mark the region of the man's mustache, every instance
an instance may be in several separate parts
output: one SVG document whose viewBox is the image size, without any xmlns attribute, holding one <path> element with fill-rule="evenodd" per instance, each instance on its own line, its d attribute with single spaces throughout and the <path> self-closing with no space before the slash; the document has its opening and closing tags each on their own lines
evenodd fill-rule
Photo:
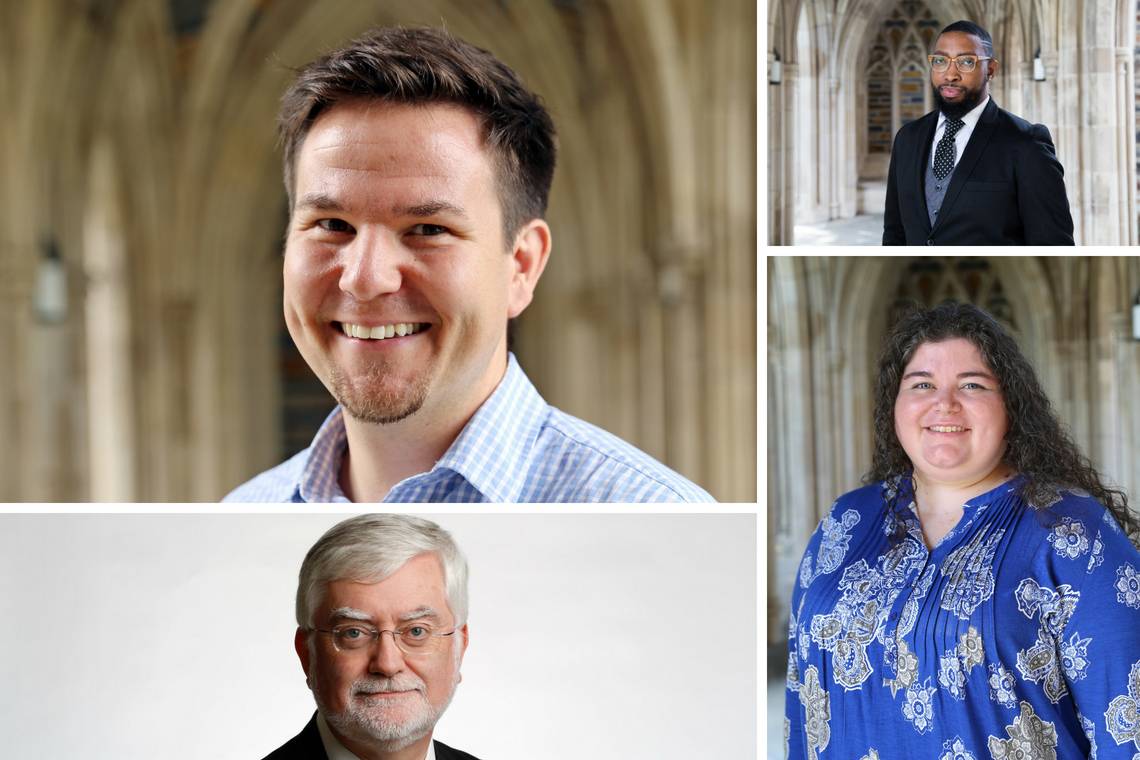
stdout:
<svg viewBox="0 0 1140 760">
<path fill-rule="evenodd" d="M 369 694 L 417 691 L 422 693 L 426 691 L 426 686 L 423 681 L 417 678 L 380 678 L 376 679 L 364 679 L 353 682 L 352 689 L 352 694 Z"/>
</svg>

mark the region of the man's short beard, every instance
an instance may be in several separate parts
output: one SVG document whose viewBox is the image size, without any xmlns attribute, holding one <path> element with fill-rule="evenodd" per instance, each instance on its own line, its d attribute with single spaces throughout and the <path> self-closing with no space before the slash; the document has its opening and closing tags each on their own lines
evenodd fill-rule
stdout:
<svg viewBox="0 0 1140 760">
<path fill-rule="evenodd" d="M 326 709 L 319 698 L 316 699 L 318 707 L 327 722 L 340 737 L 387 752 L 394 752 L 407 747 L 431 733 L 439 719 L 449 705 L 459 681 L 457 675 L 445 700 L 436 709 L 428 700 L 423 682 L 419 681 L 420 690 L 415 693 L 422 702 L 417 711 L 410 719 L 402 721 L 391 720 L 382 710 L 371 710 L 361 705 L 354 696 L 358 688 L 367 687 L 382 691 L 393 688 L 404 689 L 412 684 L 400 679 L 362 679 L 352 684 L 348 704 L 342 712 L 334 713 Z"/>
<path fill-rule="evenodd" d="M 960 118 L 975 108 L 985 96 L 984 87 L 977 90 L 964 90 L 964 97 L 960 103 L 950 103 L 944 100 L 938 91 L 938 87 L 932 84 L 932 89 L 934 100 L 939 110 L 949 118 Z"/>
<path fill-rule="evenodd" d="M 386 385 L 390 371 L 385 361 L 369 365 L 365 372 L 349 376 L 335 366 L 330 369 L 330 382 L 333 396 L 349 415 L 363 422 L 381 424 L 398 422 L 412 415 L 421 408 L 427 397 L 428 383 L 426 376 L 418 377 L 409 384 L 397 390 L 390 389 Z"/>
</svg>

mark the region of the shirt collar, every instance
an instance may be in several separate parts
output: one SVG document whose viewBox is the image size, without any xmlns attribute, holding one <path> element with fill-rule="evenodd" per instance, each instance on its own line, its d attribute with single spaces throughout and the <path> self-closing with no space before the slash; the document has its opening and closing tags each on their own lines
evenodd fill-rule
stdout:
<svg viewBox="0 0 1140 760">
<path fill-rule="evenodd" d="M 975 127 L 980 118 L 982 113 L 990 100 L 989 94 L 976 106 L 960 118 L 964 124 L 963 128 L 959 131 L 969 132 Z M 936 127 L 936 132 L 941 129 L 947 118 L 945 113 L 940 111 L 938 121 Z"/>
<path fill-rule="evenodd" d="M 359 760 L 358 756 L 351 752 L 338 740 L 329 727 L 323 715 L 318 710 L 317 717 L 317 725 L 321 740 L 329 760 Z M 424 760 L 436 760 L 434 749 L 434 741 L 430 741 Z"/>
<path fill-rule="evenodd" d="M 430 473 L 445 470 L 458 473 L 490 502 L 515 502 L 521 494 L 529 468 L 527 460 L 548 413 L 547 405 L 519 365 L 513 353 L 508 353 L 508 366 L 503 378 L 493 393 L 479 408 Z M 348 501 L 339 485 L 339 473 L 347 443 L 342 407 L 338 405 L 328 416 L 314 438 L 307 461 L 300 475 L 295 491 L 306 503 L 343 502 Z"/>
<path fill-rule="evenodd" d="M 528 460 L 548 413 L 547 405 L 519 366 L 513 354 L 508 354 L 508 367 L 503 379 L 497 388 L 478 410 L 433 469 L 449 469 L 461 475 L 490 502 L 516 502 L 525 485 L 529 467 Z"/>
</svg>

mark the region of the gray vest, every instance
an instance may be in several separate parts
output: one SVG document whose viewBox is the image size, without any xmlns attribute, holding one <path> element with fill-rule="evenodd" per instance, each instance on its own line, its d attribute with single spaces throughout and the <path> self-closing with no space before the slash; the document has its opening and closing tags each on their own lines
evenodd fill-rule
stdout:
<svg viewBox="0 0 1140 760">
<path fill-rule="evenodd" d="M 949 185 L 957 168 L 957 163 L 948 176 L 940 180 L 935 177 L 932 164 L 932 157 L 928 157 L 926 162 L 924 188 L 930 224 L 933 229 L 938 215 Z"/>
</svg>

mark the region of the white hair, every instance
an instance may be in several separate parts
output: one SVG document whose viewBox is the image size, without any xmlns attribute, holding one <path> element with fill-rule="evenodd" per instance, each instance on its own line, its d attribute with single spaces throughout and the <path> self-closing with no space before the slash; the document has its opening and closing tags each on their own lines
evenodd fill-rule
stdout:
<svg viewBox="0 0 1140 760">
<path fill-rule="evenodd" d="M 368 583 L 376 583 L 392 575 L 413 558 L 422 554 L 435 553 L 442 567 L 447 598 L 457 629 L 466 623 L 468 607 L 467 579 L 468 573 L 466 560 L 449 533 L 434 522 L 410 515 L 391 515 L 373 514 L 354 517 L 340 522 L 327 531 L 308 552 L 301 566 L 296 599 L 296 615 L 298 626 L 306 630 L 313 626 L 312 615 L 321 602 L 330 582 L 340 580 Z"/>
</svg>

